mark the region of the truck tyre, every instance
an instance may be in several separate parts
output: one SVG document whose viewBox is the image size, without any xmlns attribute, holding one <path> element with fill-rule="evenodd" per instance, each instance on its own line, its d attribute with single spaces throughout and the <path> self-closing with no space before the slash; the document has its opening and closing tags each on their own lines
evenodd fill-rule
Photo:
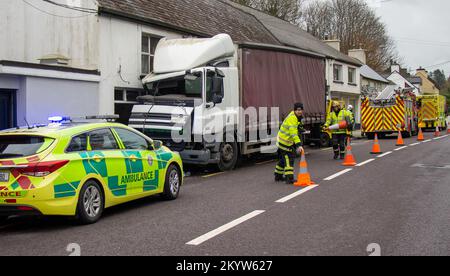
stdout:
<svg viewBox="0 0 450 276">
<path fill-rule="evenodd" d="M 222 171 L 229 171 L 234 169 L 237 163 L 239 153 L 238 146 L 237 142 L 235 141 L 233 142 L 224 142 L 220 144 L 219 155 L 220 155 L 220 159 L 218 165 L 219 170 Z"/>
<path fill-rule="evenodd" d="M 101 217 L 104 209 L 104 196 L 101 188 L 99 184 L 92 180 L 90 180 L 85 183 L 80 192 L 78 200 L 77 213 L 77 219 L 80 224 L 84 225 L 96 223 Z"/>
<path fill-rule="evenodd" d="M 375 138 L 375 134 L 373 133 L 366 133 L 366 135 L 369 141 L 370 140 L 374 140 Z"/>
<path fill-rule="evenodd" d="M 1 223 L 5 222 L 8 218 L 8 216 L 0 216 L 0 223 Z"/>
<path fill-rule="evenodd" d="M 176 165 L 172 164 L 171 164 L 167 170 L 166 175 L 164 187 L 164 191 L 162 195 L 162 198 L 166 200 L 174 200 L 178 198 L 182 182 L 182 177 L 180 171 Z"/>
<path fill-rule="evenodd" d="M 325 148 L 330 146 L 331 142 L 330 135 L 329 137 L 328 133 L 321 133 L 320 140 L 320 147 Z"/>
</svg>

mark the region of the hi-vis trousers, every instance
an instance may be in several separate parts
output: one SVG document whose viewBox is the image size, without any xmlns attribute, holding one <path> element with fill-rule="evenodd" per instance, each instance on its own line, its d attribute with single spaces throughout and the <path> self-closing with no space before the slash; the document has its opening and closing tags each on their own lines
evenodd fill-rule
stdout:
<svg viewBox="0 0 450 276">
<path fill-rule="evenodd" d="M 283 175 L 288 179 L 294 179 L 294 173 L 295 153 L 291 151 L 292 152 L 285 151 L 281 149 L 278 149 L 278 158 L 279 160 L 275 170 L 275 175 L 283 176 Z"/>
</svg>

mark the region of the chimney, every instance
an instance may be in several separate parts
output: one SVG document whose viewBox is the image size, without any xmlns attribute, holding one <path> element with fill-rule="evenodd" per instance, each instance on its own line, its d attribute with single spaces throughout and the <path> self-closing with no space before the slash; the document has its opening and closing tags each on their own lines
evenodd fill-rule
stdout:
<svg viewBox="0 0 450 276">
<path fill-rule="evenodd" d="M 341 41 L 337 39 L 333 40 L 324 40 L 323 42 L 327 44 L 338 51 L 340 51 L 340 45 Z"/>
<path fill-rule="evenodd" d="M 391 66 L 391 73 L 395 72 L 395 71 L 399 73 L 401 72 L 401 68 L 399 64 L 395 63 L 394 62 Z"/>
<path fill-rule="evenodd" d="M 427 74 L 429 73 L 425 70 L 427 69 L 425 69 L 421 67 L 419 68 L 415 71 L 420 72 L 425 72 L 423 73 Z"/>
<path fill-rule="evenodd" d="M 41 58 L 37 60 L 40 60 L 40 64 L 50 65 L 61 66 L 68 66 L 69 64 L 70 59 L 69 58 L 59 54 L 52 54 L 44 56 Z"/>
<path fill-rule="evenodd" d="M 357 59 L 363 63 L 364 64 L 368 63 L 367 62 L 367 59 L 365 50 L 360 48 L 361 49 L 355 49 L 349 50 L 348 55 L 353 58 Z"/>
</svg>

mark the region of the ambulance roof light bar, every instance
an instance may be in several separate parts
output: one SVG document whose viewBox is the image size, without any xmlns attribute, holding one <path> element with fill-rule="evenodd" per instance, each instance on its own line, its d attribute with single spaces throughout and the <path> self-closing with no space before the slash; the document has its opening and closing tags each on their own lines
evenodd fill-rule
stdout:
<svg viewBox="0 0 450 276">
<path fill-rule="evenodd" d="M 109 122 L 114 121 L 120 118 L 120 116 L 118 115 L 96 115 L 92 116 L 82 116 L 78 117 L 60 116 L 53 116 L 48 118 L 48 121 L 53 124 L 61 124 L 65 122 L 72 122 L 75 120 L 105 120 Z"/>
</svg>

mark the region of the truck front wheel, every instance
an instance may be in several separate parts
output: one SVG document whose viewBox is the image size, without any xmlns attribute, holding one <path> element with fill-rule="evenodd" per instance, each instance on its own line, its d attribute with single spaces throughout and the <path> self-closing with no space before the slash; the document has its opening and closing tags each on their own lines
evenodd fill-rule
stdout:
<svg viewBox="0 0 450 276">
<path fill-rule="evenodd" d="M 233 170 L 235 167 L 237 163 L 239 151 L 237 142 L 233 141 L 235 142 L 225 142 L 221 143 L 219 152 L 220 156 L 220 161 L 219 159 L 218 167 L 220 171 L 226 171 Z"/>
</svg>

